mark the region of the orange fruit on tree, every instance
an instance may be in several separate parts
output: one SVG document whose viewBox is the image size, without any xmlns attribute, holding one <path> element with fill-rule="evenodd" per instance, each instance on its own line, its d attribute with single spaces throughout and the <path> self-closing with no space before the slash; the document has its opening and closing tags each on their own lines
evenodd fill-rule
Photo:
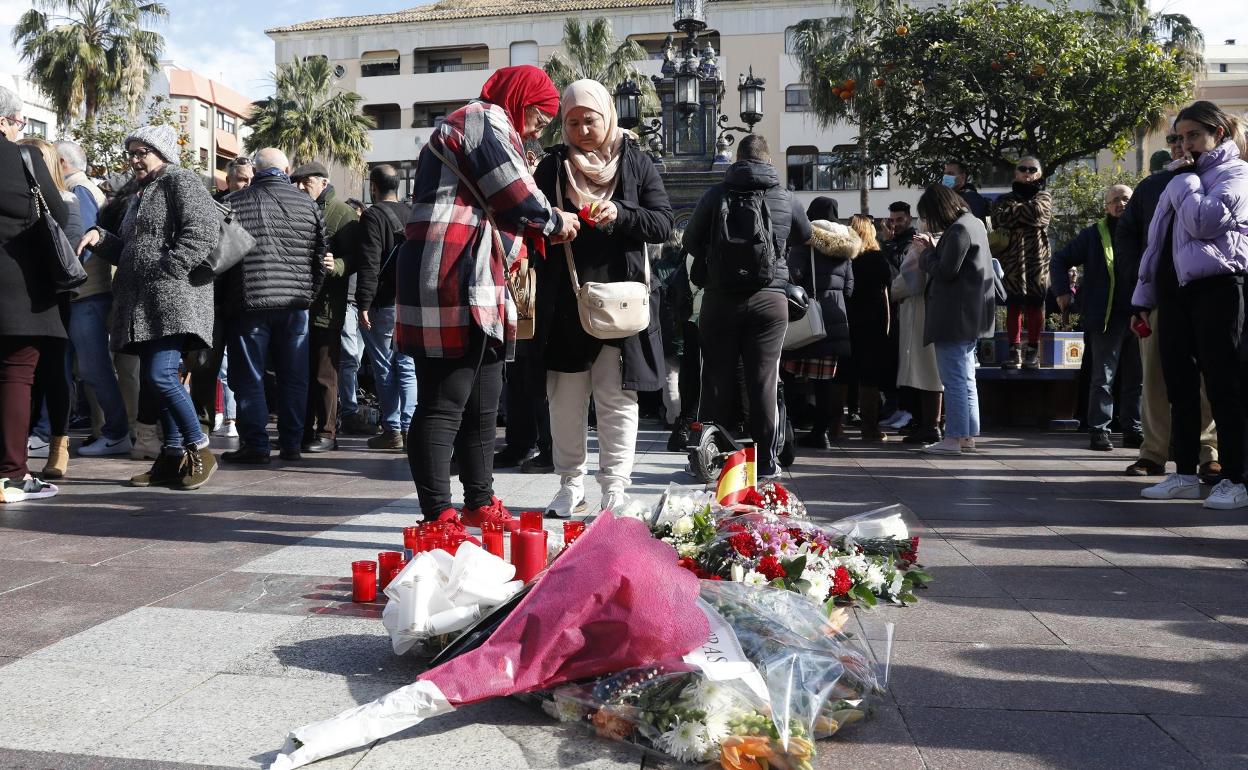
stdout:
<svg viewBox="0 0 1248 770">
<path fill-rule="evenodd" d="M 898 36 L 904 36 L 908 34 L 908 26 L 903 24 L 896 27 L 895 31 Z"/>
</svg>

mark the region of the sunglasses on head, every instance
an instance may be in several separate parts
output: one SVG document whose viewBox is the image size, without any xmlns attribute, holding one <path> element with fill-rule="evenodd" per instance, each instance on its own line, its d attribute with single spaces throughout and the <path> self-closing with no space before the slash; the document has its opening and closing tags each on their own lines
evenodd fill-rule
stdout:
<svg viewBox="0 0 1248 770">
<path fill-rule="evenodd" d="M 1035 173 L 1039 172 L 1039 168 L 1034 166 L 1020 165 L 1016 167 L 1017 171 L 1021 173 Z"/>
<path fill-rule="evenodd" d="M 1168 134 L 1165 138 L 1166 144 L 1173 144 L 1182 140 L 1182 136 L 1177 134 Z"/>
</svg>

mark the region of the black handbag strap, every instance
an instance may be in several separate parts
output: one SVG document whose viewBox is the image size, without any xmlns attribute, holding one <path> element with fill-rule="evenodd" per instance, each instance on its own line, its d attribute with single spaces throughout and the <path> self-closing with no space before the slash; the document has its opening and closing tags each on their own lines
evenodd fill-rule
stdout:
<svg viewBox="0 0 1248 770">
<path fill-rule="evenodd" d="M 47 203 L 35 172 L 31 155 L 32 149 L 25 145 L 19 145 L 19 152 L 22 156 L 24 171 L 29 184 L 31 193 L 36 205 L 36 220 L 45 212 L 50 212 L 50 208 Z"/>
</svg>

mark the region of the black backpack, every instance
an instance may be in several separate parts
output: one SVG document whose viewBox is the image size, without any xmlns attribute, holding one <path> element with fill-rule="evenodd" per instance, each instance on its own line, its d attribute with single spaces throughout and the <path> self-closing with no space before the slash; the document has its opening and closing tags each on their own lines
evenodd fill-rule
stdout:
<svg viewBox="0 0 1248 770">
<path fill-rule="evenodd" d="M 724 290 L 757 290 L 767 287 L 774 278 L 779 254 L 772 228 L 772 219 L 765 198 L 765 190 L 736 190 L 726 187 L 721 197 L 718 215 L 708 255 L 708 278 L 711 285 Z"/>
</svg>

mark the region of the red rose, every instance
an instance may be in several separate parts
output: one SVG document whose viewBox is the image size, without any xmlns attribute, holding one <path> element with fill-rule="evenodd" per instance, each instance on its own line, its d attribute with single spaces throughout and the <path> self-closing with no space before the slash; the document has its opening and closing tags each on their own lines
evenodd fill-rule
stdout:
<svg viewBox="0 0 1248 770">
<path fill-rule="evenodd" d="M 919 544 L 919 536 L 915 536 L 910 539 L 910 548 L 902 551 L 899 556 L 899 558 L 911 563 L 917 562 L 917 555 Z"/>
<path fill-rule="evenodd" d="M 701 570 L 701 569 L 694 559 L 690 557 L 683 557 L 678 560 L 678 565 L 683 568 L 696 574 Z"/>
<path fill-rule="evenodd" d="M 769 555 L 763 558 L 759 563 L 757 570 L 769 580 L 786 577 L 787 573 L 777 557 Z"/>
<path fill-rule="evenodd" d="M 847 568 L 843 566 L 837 566 L 833 576 L 832 595 L 839 596 L 847 594 L 852 587 L 852 580 L 849 572 Z"/>
</svg>

